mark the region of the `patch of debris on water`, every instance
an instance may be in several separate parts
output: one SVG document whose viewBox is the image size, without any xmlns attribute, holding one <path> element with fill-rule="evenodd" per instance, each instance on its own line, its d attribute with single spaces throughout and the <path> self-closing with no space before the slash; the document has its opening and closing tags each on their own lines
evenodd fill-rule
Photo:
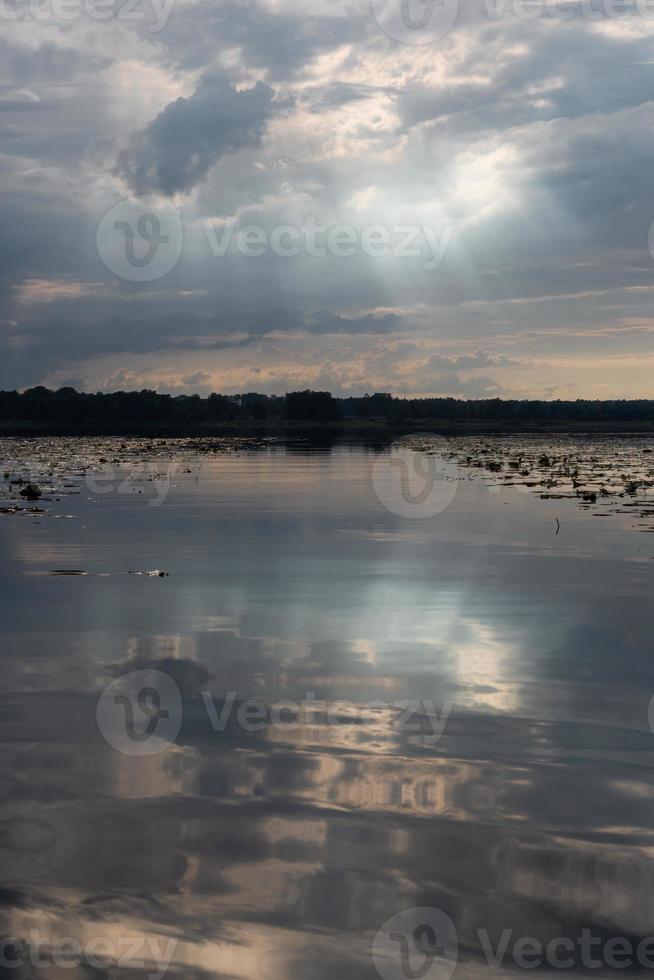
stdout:
<svg viewBox="0 0 654 980">
<path fill-rule="evenodd" d="M 220 454 L 231 456 L 256 452 L 280 441 L 274 437 L 175 438 L 53 437 L 0 437 L 0 517 L 72 517 L 58 512 L 54 505 L 71 496 L 101 497 L 114 488 L 124 495 L 145 495 L 159 493 L 185 478 L 198 478 L 203 457 Z M 39 509 L 31 506 L 38 501 Z"/>
<path fill-rule="evenodd" d="M 158 569 L 146 571 L 128 571 L 112 573 L 113 572 L 90 572 L 84 569 L 54 569 L 47 573 L 51 576 L 80 577 L 92 576 L 99 577 L 110 577 L 114 575 L 142 576 L 152 578 L 164 578 L 169 577 L 169 573 Z"/>
<path fill-rule="evenodd" d="M 168 438 L 60 437 L 0 438 L 0 516 L 34 520 L 72 517 L 55 506 L 72 495 L 103 498 L 99 486 L 117 486 L 122 493 L 149 496 L 188 480 L 198 481 L 204 457 L 219 455 L 233 456 L 255 454 L 287 441 L 282 437 L 225 436 L 219 437 Z M 404 446 L 428 453 L 437 453 L 458 464 L 466 479 L 481 479 L 491 487 L 522 487 L 545 500 L 575 499 L 581 509 L 599 517 L 628 513 L 638 530 L 654 532 L 654 438 L 633 436 L 496 435 L 492 436 L 459 436 L 447 438 L 444 452 L 442 437 L 404 437 Z"/>
<path fill-rule="evenodd" d="M 490 487 L 524 487 L 545 501 L 567 499 L 575 500 L 581 509 L 597 517 L 606 517 L 618 514 L 629 515 L 634 521 L 634 529 L 646 532 L 654 532 L 654 440 L 650 437 L 623 436 L 573 436 L 510 435 L 486 437 L 462 436 L 447 439 L 447 448 L 443 451 L 443 439 L 433 441 L 426 437 L 404 440 L 407 447 L 428 453 L 434 452 L 457 464 L 467 479 L 479 478 Z"/>
</svg>

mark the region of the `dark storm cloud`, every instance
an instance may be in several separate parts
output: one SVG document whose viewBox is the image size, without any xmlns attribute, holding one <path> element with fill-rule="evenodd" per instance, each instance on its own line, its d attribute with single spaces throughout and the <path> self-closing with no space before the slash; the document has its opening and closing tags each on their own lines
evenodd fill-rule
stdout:
<svg viewBox="0 0 654 980">
<path fill-rule="evenodd" d="M 158 193 L 169 195 L 192 188 L 222 156 L 259 143 L 268 122 L 281 107 L 274 99 L 275 94 L 272 88 L 260 81 L 252 88 L 239 90 L 222 76 L 205 76 L 192 96 L 178 99 L 166 107 L 144 131 L 133 135 L 128 148 L 119 152 L 115 171 L 123 177 L 137 194 Z"/>
<path fill-rule="evenodd" d="M 70 269 L 81 267 L 84 257 L 85 236 L 84 232 L 85 218 L 79 209 L 74 209 L 66 199 L 55 194 L 51 186 L 35 181 L 31 189 L 27 186 L 21 191 L 13 185 L 11 194 L 6 194 L 0 205 L 0 226 L 5 231 L 0 237 L 0 316 L 13 316 L 14 289 L 28 276 L 59 277 L 68 274 Z M 14 176 L 12 170 L 6 178 Z"/>
<path fill-rule="evenodd" d="M 38 307 L 31 316 L 23 315 L 11 329 L 0 330 L 0 349 L 9 360 L 17 353 L 37 367 L 37 373 L 52 369 L 60 360 L 62 351 L 77 358 L 120 353 L 151 354 L 157 351 L 190 351 L 205 352 L 231 350 L 247 347 L 255 341 L 276 334 L 365 334 L 390 333 L 401 327 L 401 319 L 395 315 L 345 318 L 328 310 L 309 315 L 296 311 L 264 310 L 245 316 L 239 315 L 238 308 L 209 315 L 201 315 L 172 301 L 173 311 L 164 312 L 165 297 L 156 313 L 148 312 L 150 303 L 138 304 L 134 311 L 130 306 L 118 316 L 112 316 L 112 296 L 109 292 L 96 296 L 96 313 L 90 314 L 90 304 L 72 300 L 62 300 Z M 247 333 L 245 339 L 231 338 L 236 333 Z M 5 373 L 0 366 L 0 388 Z M 20 346 L 14 346 L 20 337 Z M 85 310 L 80 317 L 80 307 Z"/>
</svg>

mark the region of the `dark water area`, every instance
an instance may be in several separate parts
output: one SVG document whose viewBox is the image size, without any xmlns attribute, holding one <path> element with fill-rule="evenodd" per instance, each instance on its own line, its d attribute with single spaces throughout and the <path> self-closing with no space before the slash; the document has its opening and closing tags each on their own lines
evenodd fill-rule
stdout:
<svg viewBox="0 0 654 980">
<path fill-rule="evenodd" d="M 1 977 L 242 978 L 246 980 L 395 980 L 557 972 L 566 975 L 653 974 L 654 936 L 654 665 L 652 599 L 654 564 L 653 440 L 521 439 L 414 443 L 399 452 L 360 445 L 240 441 L 0 440 L 0 614 L 2 625 L 0 763 Z"/>
</svg>

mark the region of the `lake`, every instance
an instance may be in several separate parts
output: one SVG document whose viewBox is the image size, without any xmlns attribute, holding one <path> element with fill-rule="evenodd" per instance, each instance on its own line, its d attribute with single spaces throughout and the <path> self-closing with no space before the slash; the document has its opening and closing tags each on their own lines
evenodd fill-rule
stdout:
<svg viewBox="0 0 654 980">
<path fill-rule="evenodd" d="M 523 438 L 406 441 L 396 447 L 276 439 L 228 440 L 1 439 L 0 591 L 2 663 L 0 858 L 2 870 L 3 976 L 225 978 L 268 980 L 352 980 L 519 975 L 533 967 L 602 972 L 624 965 L 646 973 L 654 967 L 654 850 L 654 721 L 652 440 Z"/>
</svg>

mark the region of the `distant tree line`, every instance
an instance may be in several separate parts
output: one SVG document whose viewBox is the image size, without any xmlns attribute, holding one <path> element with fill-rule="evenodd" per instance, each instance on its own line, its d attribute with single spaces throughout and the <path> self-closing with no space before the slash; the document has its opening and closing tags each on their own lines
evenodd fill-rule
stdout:
<svg viewBox="0 0 654 980">
<path fill-rule="evenodd" d="M 248 393 L 232 395 L 212 394 L 205 398 L 195 395 L 168 395 L 146 389 L 136 392 L 82 393 L 68 386 L 54 391 L 38 385 L 23 392 L 0 391 L 0 422 L 11 423 L 33 422 L 79 425 L 113 426 L 119 424 L 168 424 L 175 425 L 248 421 L 299 421 L 336 422 L 345 419 L 403 422 L 422 420 L 536 422 L 654 422 L 654 400 L 587 400 L 563 401 L 433 398 L 402 399 L 386 393 L 343 398 L 334 397 L 329 392 L 308 390 L 292 392 L 283 396 Z"/>
</svg>

